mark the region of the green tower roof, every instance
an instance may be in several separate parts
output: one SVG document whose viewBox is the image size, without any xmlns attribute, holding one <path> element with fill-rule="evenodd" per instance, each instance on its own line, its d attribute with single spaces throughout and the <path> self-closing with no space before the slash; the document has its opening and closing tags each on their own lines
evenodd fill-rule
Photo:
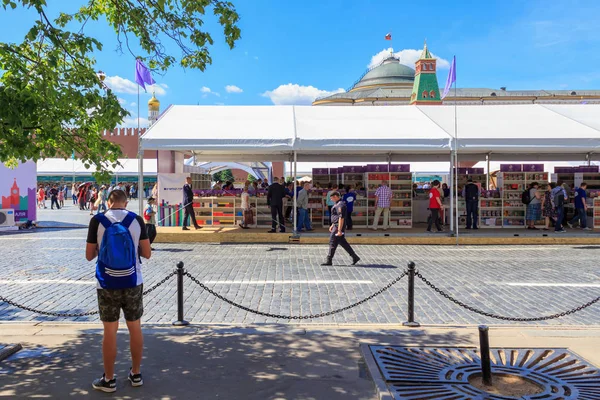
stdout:
<svg viewBox="0 0 600 400">
<path fill-rule="evenodd" d="M 420 57 L 420 59 L 432 59 L 434 58 L 429 51 L 427 45 L 427 44 L 425 41 L 424 48 Z"/>
</svg>

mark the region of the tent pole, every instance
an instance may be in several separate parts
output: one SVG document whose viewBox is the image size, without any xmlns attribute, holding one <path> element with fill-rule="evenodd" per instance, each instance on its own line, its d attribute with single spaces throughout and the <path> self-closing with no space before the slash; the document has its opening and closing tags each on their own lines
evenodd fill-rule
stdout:
<svg viewBox="0 0 600 400">
<path fill-rule="evenodd" d="M 294 151 L 293 156 L 293 180 L 294 184 L 293 201 L 293 233 L 296 234 L 297 232 L 297 189 L 296 182 L 297 182 L 296 178 L 297 174 L 297 153 L 298 152 Z"/>
<path fill-rule="evenodd" d="M 143 196 L 140 196 L 141 191 L 143 188 L 143 152 L 141 148 L 141 136 L 139 136 L 139 128 L 138 130 L 138 185 L 137 189 L 138 203 L 138 207 L 139 215 L 143 215 L 144 207 L 143 200 Z M 139 122 L 139 117 L 138 120 Z"/>
<path fill-rule="evenodd" d="M 138 183 L 137 187 L 138 205 L 138 215 L 143 215 L 144 206 L 142 197 L 140 195 L 140 191 L 143 187 L 143 152 L 141 146 L 140 123 L 140 96 L 139 85 L 137 85 L 137 104 L 138 108 L 137 121 L 138 149 Z"/>
<path fill-rule="evenodd" d="M 489 190 L 490 188 L 490 153 L 486 154 L 486 167 L 487 172 L 486 177 L 486 190 Z"/>
<path fill-rule="evenodd" d="M 449 207 L 450 214 L 449 218 L 450 222 L 450 231 L 453 232 L 454 230 L 454 210 L 455 192 L 453 187 L 454 175 L 454 167 L 455 169 L 454 161 L 454 154 L 452 149 L 450 155 L 450 180 L 449 184 L 450 192 L 450 209 Z"/>
<path fill-rule="evenodd" d="M 459 246 L 459 223 L 458 200 L 458 169 L 459 165 L 458 156 L 458 144 L 457 121 L 457 89 L 456 77 L 454 83 L 454 134 L 455 138 L 454 155 L 456 167 L 456 170 L 454 175 L 456 195 L 455 202 L 456 209 L 455 214 L 456 222 L 455 220 L 456 238 L 456 245 Z"/>
</svg>

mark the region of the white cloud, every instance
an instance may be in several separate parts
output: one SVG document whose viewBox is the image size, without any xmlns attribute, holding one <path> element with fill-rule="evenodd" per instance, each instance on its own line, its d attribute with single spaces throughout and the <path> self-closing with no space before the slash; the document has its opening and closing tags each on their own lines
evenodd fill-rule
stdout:
<svg viewBox="0 0 600 400">
<path fill-rule="evenodd" d="M 202 98 L 207 98 L 209 94 L 216 95 L 214 96 L 220 97 L 220 93 L 212 91 L 209 87 L 204 86 L 199 90 L 203 93 Z"/>
<path fill-rule="evenodd" d="M 138 126 L 138 118 L 132 117 L 128 117 L 123 120 L 122 124 L 119 125 L 122 127 L 128 127 L 137 128 Z M 147 118 L 140 117 L 139 120 L 139 124 L 140 128 L 146 128 L 149 126 L 149 122 Z"/>
<path fill-rule="evenodd" d="M 258 56 L 254 56 L 254 60 L 258 60 L 260 58 Z"/>
<path fill-rule="evenodd" d="M 400 59 L 400 63 L 408 66 L 414 69 L 415 63 L 419 58 L 422 52 L 422 49 L 419 50 L 415 49 L 404 49 L 394 53 L 394 56 Z M 389 48 L 381 51 L 372 57 L 370 62 L 367 67 L 370 68 L 375 66 L 379 64 L 384 60 L 390 56 L 391 48 Z M 450 68 L 450 64 L 448 60 L 442 58 L 437 56 L 433 53 L 431 53 L 433 57 L 437 59 L 437 64 L 438 68 L 442 69 L 446 69 Z"/>
<path fill-rule="evenodd" d="M 225 88 L 226 92 L 229 93 L 242 93 L 243 91 L 242 89 L 234 85 L 227 85 Z"/>
<path fill-rule="evenodd" d="M 131 102 L 130 105 L 132 107 L 134 107 L 138 104 L 135 102 Z"/>
<path fill-rule="evenodd" d="M 118 98 L 119 103 L 122 105 L 126 103 L 126 100 L 122 98 Z"/>
<path fill-rule="evenodd" d="M 128 79 L 117 76 L 107 76 L 104 82 L 110 89 L 116 93 L 131 94 L 138 94 L 138 84 Z M 156 84 L 150 86 L 146 85 L 147 93 L 151 95 L 154 91 L 157 95 L 162 96 L 166 95 L 166 90 L 169 86 L 165 84 Z M 143 88 L 140 88 L 140 93 L 144 94 Z"/>
<path fill-rule="evenodd" d="M 309 105 L 318 97 L 345 92 L 344 89 L 339 89 L 332 91 L 321 90 L 312 86 L 304 86 L 288 83 L 290 84 L 282 85 L 271 91 L 267 91 L 262 94 L 262 96 L 270 98 L 274 105 Z"/>
<path fill-rule="evenodd" d="M 158 96 L 162 96 L 166 95 L 166 89 L 169 87 L 165 84 L 156 84 L 151 86 L 147 86 L 147 90 L 149 94 L 155 93 Z"/>
</svg>

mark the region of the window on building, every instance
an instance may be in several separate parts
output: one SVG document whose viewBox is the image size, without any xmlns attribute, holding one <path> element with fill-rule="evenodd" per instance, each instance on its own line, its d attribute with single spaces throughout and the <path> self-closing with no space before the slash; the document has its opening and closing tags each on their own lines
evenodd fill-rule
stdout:
<svg viewBox="0 0 600 400">
<path fill-rule="evenodd" d="M 423 70 L 427 70 L 427 65 L 425 62 L 423 65 L 422 63 Z"/>
<path fill-rule="evenodd" d="M 424 98 L 428 98 L 428 93 L 427 91 L 423 91 L 422 96 Z"/>
<path fill-rule="evenodd" d="M 431 90 L 429 94 L 430 94 L 430 97 L 434 98 L 436 94 L 434 90 Z"/>
</svg>

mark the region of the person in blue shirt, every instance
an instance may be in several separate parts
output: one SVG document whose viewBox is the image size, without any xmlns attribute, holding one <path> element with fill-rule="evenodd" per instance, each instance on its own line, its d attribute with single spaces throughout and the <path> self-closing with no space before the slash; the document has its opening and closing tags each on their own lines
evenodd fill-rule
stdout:
<svg viewBox="0 0 600 400">
<path fill-rule="evenodd" d="M 586 191 L 587 185 L 584 181 L 576 191 L 575 190 L 574 196 L 575 214 L 572 220 L 567 223 L 571 229 L 575 223 L 579 220 L 580 225 L 583 230 L 592 230 L 587 227 L 587 216 Z"/>
<path fill-rule="evenodd" d="M 287 205 L 285 211 L 285 216 L 284 214 L 285 219 L 292 221 L 291 215 L 293 208 L 293 203 L 294 191 L 293 186 L 294 186 L 293 182 L 288 182 L 290 183 L 287 183 L 284 191 L 285 193 L 285 197 L 287 200 Z"/>
<path fill-rule="evenodd" d="M 345 189 L 346 193 L 343 197 L 343 200 L 346 204 L 347 211 L 346 218 L 346 230 L 352 230 L 353 224 L 352 220 L 353 206 L 356 199 L 356 194 L 354 190 L 351 186 L 346 186 Z"/>
</svg>

